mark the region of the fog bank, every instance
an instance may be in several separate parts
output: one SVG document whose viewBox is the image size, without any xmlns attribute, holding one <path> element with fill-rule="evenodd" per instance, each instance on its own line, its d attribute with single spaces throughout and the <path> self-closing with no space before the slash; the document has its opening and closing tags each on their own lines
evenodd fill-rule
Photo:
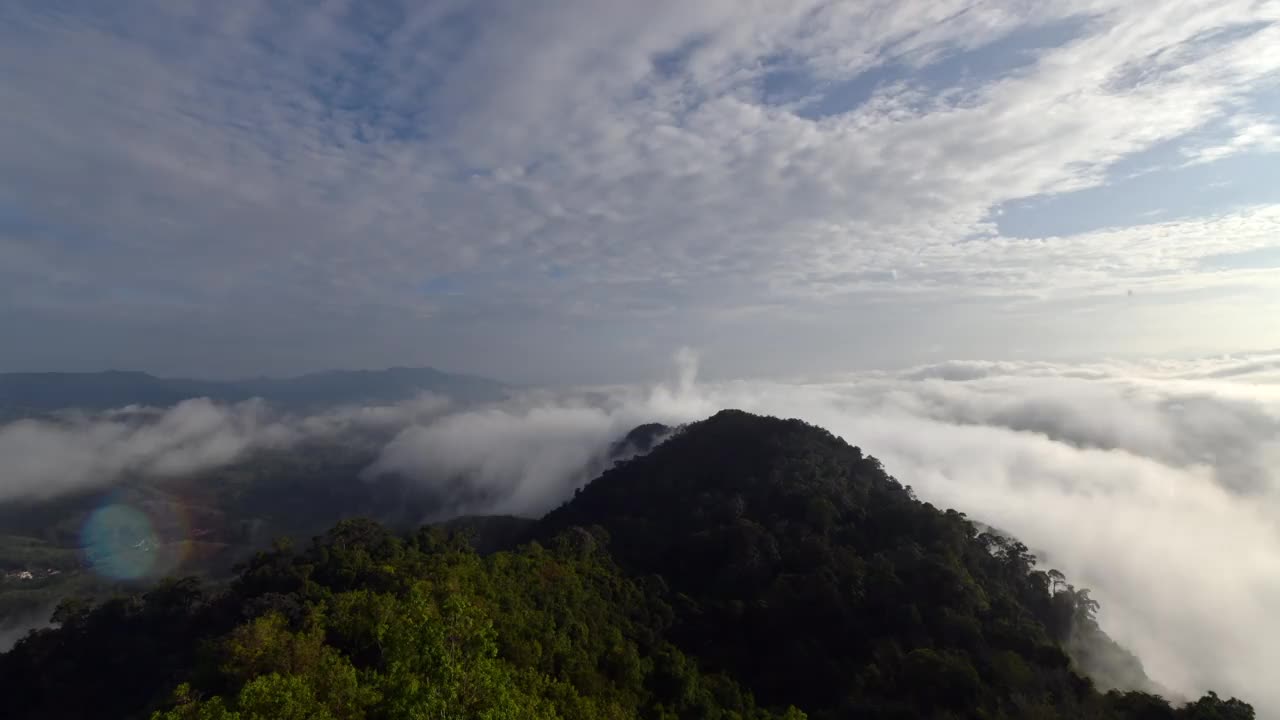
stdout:
<svg viewBox="0 0 1280 720">
<path fill-rule="evenodd" d="M 1280 623 L 1272 610 L 1280 605 L 1280 354 L 1177 362 L 1068 364 L 966 362 L 807 381 L 696 382 L 694 358 L 685 353 L 673 380 L 651 387 L 604 387 L 524 393 L 500 404 L 457 407 L 431 396 L 379 408 L 340 408 L 310 417 L 282 416 L 258 402 L 223 407 L 196 399 L 167 410 L 132 409 L 102 416 L 19 422 L 0 427 L 0 459 L 6 468 L 0 499 L 43 498 L 141 473 L 159 477 L 232 462 L 259 448 L 287 447 L 308 440 L 336 440 L 373 429 L 387 440 L 367 474 L 395 473 L 466 499 L 464 511 L 537 515 L 563 501 L 609 462 L 609 449 L 628 429 L 645 422 L 676 424 L 702 419 L 725 407 L 801 419 L 828 429 L 883 460 L 886 469 L 928 501 L 1013 533 L 1101 602 L 1100 623 L 1116 640 L 1139 655 L 1154 681 L 1190 696 L 1212 689 L 1252 701 L 1262 717 L 1280 717 L 1280 687 L 1271 680 L 1271 669 L 1280 665 Z"/>
</svg>

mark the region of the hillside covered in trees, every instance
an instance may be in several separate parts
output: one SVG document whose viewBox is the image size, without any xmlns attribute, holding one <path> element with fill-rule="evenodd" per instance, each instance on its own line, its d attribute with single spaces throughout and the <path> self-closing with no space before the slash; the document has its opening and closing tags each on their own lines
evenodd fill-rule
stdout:
<svg viewBox="0 0 1280 720">
<path fill-rule="evenodd" d="M 236 580 L 216 590 L 184 578 L 99 604 L 63 603 L 55 613 L 59 628 L 36 631 L 0 657 L 0 685 L 8 689 L 2 715 L 13 718 L 299 719 L 304 718 L 723 718 L 1053 718 L 1241 720 L 1255 716 L 1248 704 L 1211 695 L 1176 707 L 1152 693 L 1103 689 L 1087 676 L 1101 655 L 1140 667 L 1102 635 L 1094 619 L 1098 604 L 1056 571 L 1037 569 L 1025 546 L 918 500 L 874 459 L 825 431 L 803 423 L 728 411 L 680 429 L 650 452 L 617 464 L 537 523 L 474 520 L 398 535 L 369 520 L 347 520 L 300 549 L 283 543 L 240 566 Z"/>
</svg>

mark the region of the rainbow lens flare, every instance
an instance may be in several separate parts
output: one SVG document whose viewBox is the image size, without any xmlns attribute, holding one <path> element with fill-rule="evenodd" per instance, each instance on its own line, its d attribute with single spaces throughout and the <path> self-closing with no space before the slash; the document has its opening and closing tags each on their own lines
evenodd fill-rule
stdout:
<svg viewBox="0 0 1280 720">
<path fill-rule="evenodd" d="M 155 567 L 162 548 L 161 540 L 148 515 L 130 506 L 122 504 L 111 504 L 97 510 L 88 518 L 81 532 L 81 540 L 86 559 L 95 571 L 104 576 L 124 580 L 138 579 L 148 576 Z"/>
</svg>

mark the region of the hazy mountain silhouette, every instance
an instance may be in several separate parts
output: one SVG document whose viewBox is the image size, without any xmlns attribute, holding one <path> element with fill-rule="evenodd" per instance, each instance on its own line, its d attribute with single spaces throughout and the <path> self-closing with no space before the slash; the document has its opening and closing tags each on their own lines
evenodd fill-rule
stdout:
<svg viewBox="0 0 1280 720">
<path fill-rule="evenodd" d="M 382 370 L 336 370 L 282 378 L 254 378 L 230 381 L 215 381 L 186 378 L 164 378 L 137 371 L 110 371 L 83 373 L 29 372 L 0 374 L 0 413 L 11 417 L 74 408 L 90 410 L 102 410 L 134 405 L 165 407 L 189 398 L 204 397 L 223 402 L 235 402 L 259 397 L 273 404 L 293 409 L 315 408 L 335 405 L 393 403 L 423 392 L 431 392 L 462 401 L 500 400 L 506 393 L 506 386 L 496 381 L 468 375 L 448 373 L 430 367 L 418 368 L 396 367 Z"/>
</svg>

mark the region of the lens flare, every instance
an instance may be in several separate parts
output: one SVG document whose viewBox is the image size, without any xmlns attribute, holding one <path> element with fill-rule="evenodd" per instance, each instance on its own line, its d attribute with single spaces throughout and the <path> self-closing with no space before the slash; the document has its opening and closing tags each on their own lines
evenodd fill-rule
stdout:
<svg viewBox="0 0 1280 720">
<path fill-rule="evenodd" d="M 86 521 L 81 534 L 83 551 L 90 566 L 100 575 L 121 580 L 131 580 L 146 577 L 153 571 L 162 548 L 161 540 L 148 516 L 131 506 L 122 504 L 111 504 L 96 510 Z"/>
</svg>

